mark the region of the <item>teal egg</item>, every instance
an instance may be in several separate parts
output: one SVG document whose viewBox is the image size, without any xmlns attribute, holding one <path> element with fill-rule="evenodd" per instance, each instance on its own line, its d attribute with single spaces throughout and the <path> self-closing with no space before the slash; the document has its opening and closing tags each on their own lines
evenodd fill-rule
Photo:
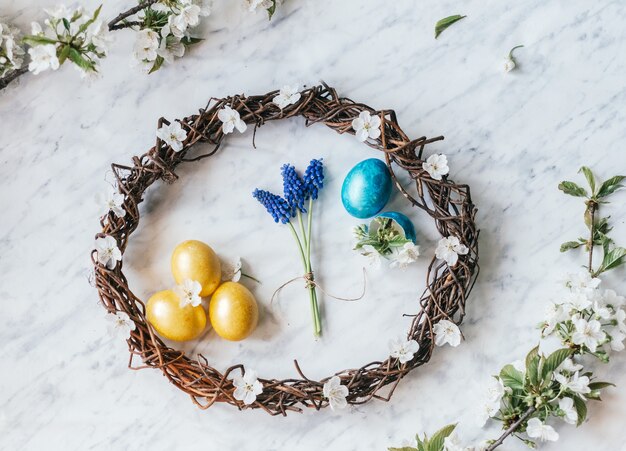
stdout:
<svg viewBox="0 0 626 451">
<path fill-rule="evenodd" d="M 341 194 L 342 202 L 346 210 L 353 216 L 359 218 L 369 218 L 375 215 L 383 209 L 390 198 L 392 187 L 392 182 L 390 173 L 385 163 L 378 159 L 372 158 L 360 162 L 351 169 L 343 182 Z"/>
<path fill-rule="evenodd" d="M 392 219 L 401 227 L 404 232 L 406 238 L 410 240 L 414 243 L 416 243 L 416 232 L 413 224 L 409 218 L 405 215 L 399 212 L 392 211 L 380 213 L 378 216 Z"/>
</svg>

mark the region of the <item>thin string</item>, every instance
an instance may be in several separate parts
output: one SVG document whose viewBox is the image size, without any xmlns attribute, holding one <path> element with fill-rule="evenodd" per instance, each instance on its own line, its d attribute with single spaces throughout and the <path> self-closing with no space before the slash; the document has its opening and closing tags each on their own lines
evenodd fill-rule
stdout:
<svg viewBox="0 0 626 451">
<path fill-rule="evenodd" d="M 366 285 L 365 268 L 363 268 L 363 287 L 362 292 L 360 296 L 351 298 L 335 296 L 327 292 L 318 282 L 314 280 L 314 275 L 312 271 L 304 274 L 304 275 L 295 277 L 282 284 L 279 288 L 276 289 L 271 298 L 270 304 L 273 304 L 275 298 L 281 290 L 290 284 L 298 280 L 305 280 L 305 288 L 310 288 L 312 287 L 319 288 L 322 293 L 327 296 L 336 300 L 351 302 L 361 300 L 364 296 L 366 292 Z"/>
</svg>

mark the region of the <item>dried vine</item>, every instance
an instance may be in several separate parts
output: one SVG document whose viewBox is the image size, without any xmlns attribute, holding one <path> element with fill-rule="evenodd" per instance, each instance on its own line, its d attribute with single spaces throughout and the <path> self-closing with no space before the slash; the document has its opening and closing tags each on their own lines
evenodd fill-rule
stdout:
<svg viewBox="0 0 626 451">
<path fill-rule="evenodd" d="M 177 153 L 160 140 L 142 156 L 133 157 L 131 165 L 112 164 L 119 191 L 124 194 L 126 215 L 121 219 L 111 214 L 101 219 L 102 230 L 97 236 L 113 236 L 124 253 L 130 236 L 137 228 L 140 217 L 139 205 L 146 190 L 157 180 L 175 181 L 178 177 L 175 171 L 180 163 L 200 160 L 215 154 L 221 147 L 224 137 L 217 113 L 225 104 L 238 111 L 245 122 L 254 126 L 254 131 L 266 122 L 299 116 L 305 117 L 307 126 L 318 123 L 323 124 L 339 133 L 354 133 L 350 122 L 364 110 L 381 117 L 382 137 L 366 142 L 371 148 L 383 152 L 396 186 L 409 202 L 433 218 L 440 235 L 456 235 L 470 250 L 468 255 L 460 256 L 458 264 L 451 268 L 434 258 L 428 267 L 427 288 L 419 299 L 419 310 L 414 316 L 406 337 L 417 341 L 421 347 L 412 360 L 402 365 L 394 358 L 370 362 L 359 368 L 343 370 L 335 373 L 349 389 L 348 404 L 362 404 L 374 398 L 388 401 L 400 380 L 412 370 L 428 361 L 433 351 L 433 325 L 444 318 L 459 324 L 464 318 L 466 301 L 478 274 L 478 232 L 474 221 L 476 209 L 471 200 L 469 186 L 455 183 L 449 179 L 433 180 L 422 167 L 422 154 L 426 145 L 444 137 L 409 139 L 400 127 L 393 109 L 377 111 L 366 105 L 338 96 L 334 89 L 324 84 L 304 90 L 298 103 L 281 110 L 271 102 L 277 91 L 258 96 L 237 95 L 220 99 L 212 98 L 204 109 L 178 121 L 187 132 L 183 150 Z M 318 410 L 329 405 L 322 395 L 322 386 L 330 377 L 317 381 L 307 378 L 298 363 L 294 361 L 297 377 L 283 380 L 260 377 L 264 390 L 253 405 L 245 406 L 233 396 L 233 386 L 229 378 L 233 371 L 244 368 L 243 364 L 234 365 L 223 371 L 215 370 L 201 354 L 195 359 L 165 345 L 146 321 L 144 304 L 130 289 L 121 264 L 110 270 L 99 264 L 94 250 L 92 257 L 95 269 L 95 281 L 101 302 L 109 312 L 125 311 L 137 325 L 128 341 L 130 355 L 129 368 L 159 368 L 170 382 L 189 395 L 195 404 L 204 410 L 217 402 L 224 402 L 240 408 L 260 408 L 272 415 L 285 415 L 289 411 L 301 411 L 305 407 Z M 395 174 L 405 170 L 415 184 L 416 194 L 411 194 Z M 192 155 L 196 143 L 207 143 L 213 147 L 207 154 Z M 135 357 L 141 358 L 143 364 L 134 366 Z M 168 121 L 162 118 L 158 121 L 159 127 Z"/>
</svg>

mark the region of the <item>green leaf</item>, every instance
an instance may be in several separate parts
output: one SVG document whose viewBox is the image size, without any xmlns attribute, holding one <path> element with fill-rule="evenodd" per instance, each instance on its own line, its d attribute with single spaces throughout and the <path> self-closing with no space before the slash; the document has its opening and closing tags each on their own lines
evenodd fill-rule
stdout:
<svg viewBox="0 0 626 451">
<path fill-rule="evenodd" d="M 577 396 L 575 396 L 572 398 L 578 415 L 577 426 L 579 426 L 583 423 L 586 418 L 587 414 L 587 408 L 586 404 L 584 400 Z"/>
<path fill-rule="evenodd" d="M 276 0 L 272 0 L 272 5 L 268 8 L 267 9 L 268 16 L 268 20 L 271 20 L 276 11 Z"/>
<path fill-rule="evenodd" d="M 89 26 L 93 23 L 95 22 L 99 15 L 102 7 L 102 3 L 94 12 L 93 16 L 90 19 L 80 26 L 79 31 L 79 33 L 86 31 Z"/>
<path fill-rule="evenodd" d="M 65 29 L 69 32 L 70 30 L 70 23 L 66 18 L 62 18 L 62 21 Z"/>
<path fill-rule="evenodd" d="M 428 451 L 443 451 L 444 442 L 445 438 L 449 436 L 453 432 L 456 427 L 456 424 L 452 424 L 445 426 L 433 434 L 429 441 L 428 446 Z"/>
<path fill-rule="evenodd" d="M 539 374 L 538 374 L 540 358 L 538 354 L 538 346 L 530 351 L 526 358 L 526 377 L 531 386 L 536 386 L 539 381 Z"/>
<path fill-rule="evenodd" d="M 561 244 L 560 248 L 560 252 L 565 252 L 569 250 L 575 249 L 581 246 L 583 244 L 577 241 L 569 241 L 562 244 Z"/>
<path fill-rule="evenodd" d="M 64 45 L 58 50 L 57 51 L 59 62 L 59 64 L 63 64 L 67 58 L 70 52 L 71 48 L 72 47 L 68 45 Z"/>
<path fill-rule="evenodd" d="M 592 390 L 598 390 L 609 387 L 615 387 L 615 384 L 607 382 L 593 382 L 589 384 L 589 388 Z"/>
<path fill-rule="evenodd" d="M 516 369 L 510 364 L 503 367 L 500 372 L 499 376 L 505 386 L 510 388 L 514 390 L 523 390 L 524 386 L 524 377 L 523 373 Z"/>
<path fill-rule="evenodd" d="M 186 36 L 181 39 L 181 44 L 182 42 L 185 46 L 189 46 L 202 42 L 204 39 L 187 36 Z"/>
<path fill-rule="evenodd" d="M 600 187 L 597 194 L 597 198 L 602 198 L 607 196 L 611 194 L 624 186 L 620 184 L 626 177 L 626 176 L 617 175 L 605 181 Z"/>
<path fill-rule="evenodd" d="M 32 46 L 43 44 L 55 44 L 59 41 L 43 36 L 27 35 L 22 40 L 23 42 Z"/>
<path fill-rule="evenodd" d="M 439 35 L 451 25 L 468 16 L 462 15 L 455 15 L 449 16 L 440 20 L 436 23 L 435 30 L 435 39 L 437 39 Z"/>
<path fill-rule="evenodd" d="M 542 371 L 542 378 L 546 379 L 545 378 L 553 372 L 572 354 L 572 350 L 565 348 L 555 351 L 547 357 L 543 366 Z"/>
<path fill-rule="evenodd" d="M 164 61 L 164 58 L 159 55 L 156 59 L 152 67 L 148 73 L 151 74 L 156 71 L 159 70 L 162 65 Z"/>
<path fill-rule="evenodd" d="M 615 248 L 605 253 L 599 272 L 603 272 L 608 270 L 613 269 L 625 263 L 626 263 L 626 248 L 616 247 Z"/>
<path fill-rule="evenodd" d="M 566 194 L 577 197 L 588 197 L 586 190 L 575 183 L 570 181 L 562 181 L 557 187 Z"/>
<path fill-rule="evenodd" d="M 579 173 L 582 172 L 586 178 L 591 190 L 593 196 L 595 194 L 596 190 L 596 184 L 594 176 L 590 168 L 584 166 L 580 168 Z"/>
<path fill-rule="evenodd" d="M 94 63 L 85 59 L 79 51 L 72 47 L 66 46 L 70 48 L 68 55 L 69 60 L 71 61 L 84 70 L 93 70 Z"/>
</svg>

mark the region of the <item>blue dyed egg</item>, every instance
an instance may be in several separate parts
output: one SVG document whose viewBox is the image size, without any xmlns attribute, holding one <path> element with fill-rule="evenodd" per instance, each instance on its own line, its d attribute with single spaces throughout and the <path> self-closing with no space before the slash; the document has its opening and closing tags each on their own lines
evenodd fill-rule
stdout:
<svg viewBox="0 0 626 451">
<path fill-rule="evenodd" d="M 363 161 L 354 166 L 347 175 L 343 183 L 341 195 L 343 204 L 346 210 L 353 216 L 359 218 L 368 218 L 374 216 L 384 208 L 390 197 L 392 188 L 391 175 L 385 163 L 379 159 L 371 158 Z"/>
<path fill-rule="evenodd" d="M 401 227 L 404 232 L 405 238 L 409 239 L 414 243 L 416 243 L 416 232 L 413 224 L 409 218 L 405 215 L 399 212 L 391 211 L 389 212 L 380 213 L 378 216 L 392 219 Z"/>
</svg>

